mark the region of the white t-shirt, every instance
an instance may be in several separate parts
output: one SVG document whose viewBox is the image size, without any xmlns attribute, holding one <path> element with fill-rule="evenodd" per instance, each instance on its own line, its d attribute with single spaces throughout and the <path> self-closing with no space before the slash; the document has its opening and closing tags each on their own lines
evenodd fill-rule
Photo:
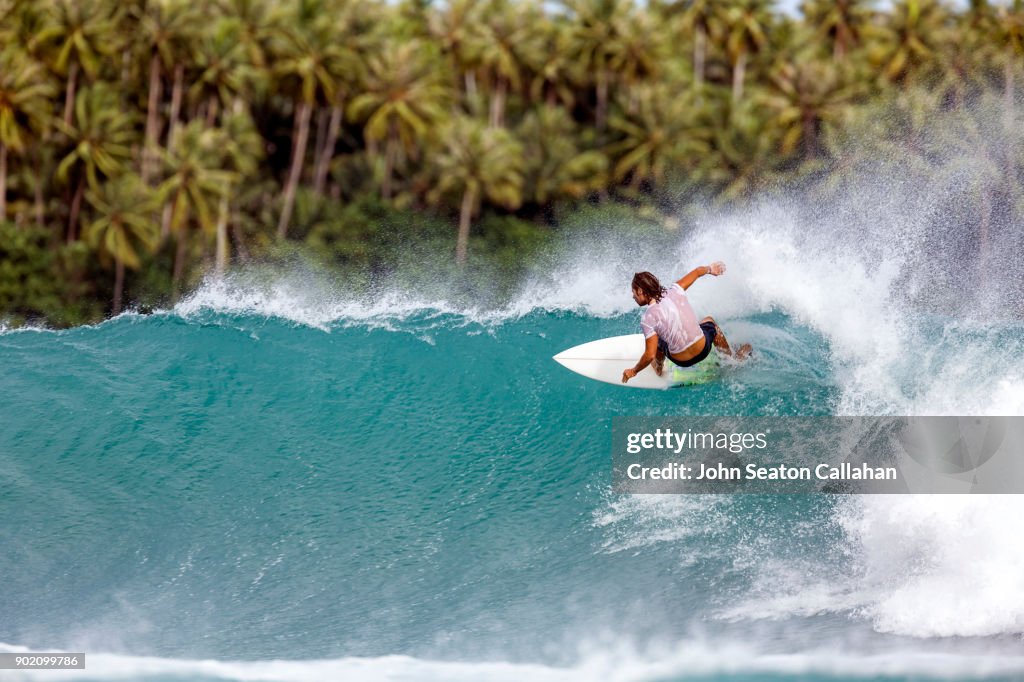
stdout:
<svg viewBox="0 0 1024 682">
<path fill-rule="evenodd" d="M 641 326 L 645 339 L 655 334 L 667 344 L 670 354 L 676 354 L 687 348 L 703 336 L 696 315 L 689 302 L 684 289 L 676 283 L 667 292 L 659 302 L 651 303 L 641 319 Z"/>
</svg>

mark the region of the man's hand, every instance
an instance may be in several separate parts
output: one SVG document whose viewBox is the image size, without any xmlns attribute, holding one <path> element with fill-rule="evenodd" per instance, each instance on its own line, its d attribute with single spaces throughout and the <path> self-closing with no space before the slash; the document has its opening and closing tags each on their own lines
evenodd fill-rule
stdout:
<svg viewBox="0 0 1024 682">
<path fill-rule="evenodd" d="M 622 383 L 627 383 L 629 379 L 630 379 L 636 376 L 637 372 L 634 368 L 629 368 L 624 371 L 622 377 Z"/>
<path fill-rule="evenodd" d="M 686 290 L 699 278 L 707 274 L 717 276 L 723 274 L 726 269 L 725 264 L 720 261 L 716 261 L 706 266 L 699 266 L 676 282 L 682 289 Z"/>
</svg>

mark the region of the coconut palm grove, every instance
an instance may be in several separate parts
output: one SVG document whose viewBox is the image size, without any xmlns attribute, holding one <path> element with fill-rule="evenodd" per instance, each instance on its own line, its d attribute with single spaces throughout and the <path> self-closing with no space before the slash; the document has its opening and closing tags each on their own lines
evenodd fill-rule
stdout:
<svg viewBox="0 0 1024 682">
<path fill-rule="evenodd" d="M 963 149 L 982 167 L 961 214 L 964 237 L 984 253 L 992 224 L 1011 222 L 1024 211 L 1024 147 L 1021 142 L 1018 94 L 1024 87 L 1024 6 L 1019 2 L 904 0 L 888 3 L 806 0 L 794 11 L 767 0 L 626 1 L 430 0 L 3 0 L 0 11 L 0 317 L 7 324 L 75 325 L 133 309 L 170 305 L 201 280 L 254 264 L 307 262 L 361 289 L 397 272 L 457 279 L 496 273 L 507 282 L 559 235 L 600 219 L 632 224 L 652 232 L 686 230 L 691 207 L 730 206 L 780 188 L 825 196 L 867 160 L 896 152 L 912 171 L 931 173 Z M 979 134 L 994 119 L 1006 135 Z"/>
</svg>

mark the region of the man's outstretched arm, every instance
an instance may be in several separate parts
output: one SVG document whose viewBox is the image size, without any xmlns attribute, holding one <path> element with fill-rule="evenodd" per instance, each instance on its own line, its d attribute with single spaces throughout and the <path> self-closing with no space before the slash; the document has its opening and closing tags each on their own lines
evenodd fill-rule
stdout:
<svg viewBox="0 0 1024 682">
<path fill-rule="evenodd" d="M 678 285 L 685 290 L 689 288 L 698 278 L 707 274 L 711 274 L 717 276 L 725 273 L 725 264 L 719 261 L 717 261 L 708 266 L 700 266 L 696 268 L 677 281 Z"/>
</svg>

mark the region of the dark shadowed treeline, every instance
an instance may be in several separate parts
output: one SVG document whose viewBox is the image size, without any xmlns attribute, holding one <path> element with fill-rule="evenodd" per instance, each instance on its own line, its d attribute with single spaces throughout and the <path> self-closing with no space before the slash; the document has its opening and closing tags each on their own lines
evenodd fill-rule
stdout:
<svg viewBox="0 0 1024 682">
<path fill-rule="evenodd" d="M 0 315 L 14 322 L 46 316 L 54 324 L 74 324 L 120 310 L 125 303 L 166 303 L 207 273 L 223 273 L 237 263 L 303 255 L 364 284 L 401 266 L 515 269 L 546 245 L 551 233 L 623 205 L 639 219 L 668 230 L 679 228 L 680 205 L 741 202 L 769 189 L 794 188 L 824 196 L 881 159 L 896 158 L 907 175 L 961 174 L 956 217 L 969 248 L 985 255 L 999 226 L 1015 224 L 1024 209 L 1024 151 L 1016 96 L 1024 86 L 1024 8 L 1020 2 L 949 5 L 933 0 L 804 2 L 796 17 L 781 12 L 768 0 L 699 0 L 637 4 L 625 0 L 390 2 L 375 0 L 0 0 L 0 253 Z"/>
</svg>

